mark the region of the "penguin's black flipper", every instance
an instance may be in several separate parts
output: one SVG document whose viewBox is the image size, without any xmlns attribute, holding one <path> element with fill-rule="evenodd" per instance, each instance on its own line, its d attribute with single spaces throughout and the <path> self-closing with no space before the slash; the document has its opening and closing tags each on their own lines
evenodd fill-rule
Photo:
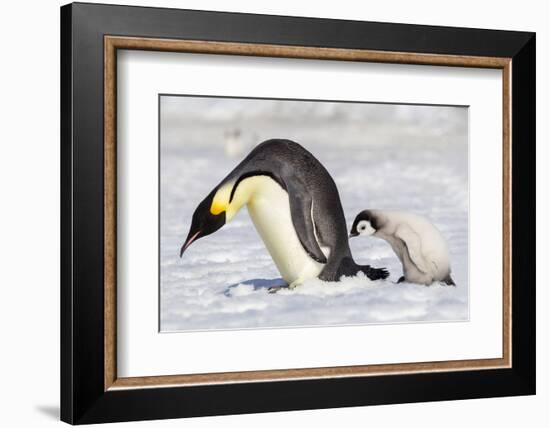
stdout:
<svg viewBox="0 0 550 428">
<path fill-rule="evenodd" d="M 290 180 L 286 183 L 288 191 L 291 215 L 294 228 L 301 243 L 306 252 L 315 260 L 321 263 L 327 263 L 327 259 L 320 247 L 316 239 L 314 225 L 312 217 L 312 205 L 313 201 L 305 187 L 297 180 Z"/>
</svg>

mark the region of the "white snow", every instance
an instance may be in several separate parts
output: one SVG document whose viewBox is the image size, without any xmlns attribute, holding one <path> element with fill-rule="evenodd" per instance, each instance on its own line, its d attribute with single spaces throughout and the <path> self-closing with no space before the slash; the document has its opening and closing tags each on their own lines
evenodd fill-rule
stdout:
<svg viewBox="0 0 550 428">
<path fill-rule="evenodd" d="M 468 319 L 468 157 L 466 108 L 390 105 L 219 99 L 163 96 L 161 105 L 160 310 L 161 331 L 260 328 L 378 323 L 459 321 Z M 401 273 L 401 264 L 386 242 L 373 238 L 351 238 L 352 253 L 357 262 L 387 268 L 391 276 L 385 281 L 371 281 L 363 275 L 333 283 L 311 280 L 293 290 L 282 289 L 276 293 L 268 293 L 269 287 L 283 284 L 278 272 L 244 209 L 230 223 L 214 234 L 194 242 L 180 260 L 179 250 L 187 234 L 194 209 L 210 191 L 241 159 L 226 157 L 224 149 L 224 132 L 240 128 L 244 139 L 256 135 L 257 142 L 270 138 L 288 138 L 297 141 L 313 153 L 325 166 L 336 181 L 349 227 L 358 212 L 369 207 L 410 211 L 427 217 L 439 228 L 449 244 L 453 277 L 458 286 L 395 284 Z"/>
</svg>

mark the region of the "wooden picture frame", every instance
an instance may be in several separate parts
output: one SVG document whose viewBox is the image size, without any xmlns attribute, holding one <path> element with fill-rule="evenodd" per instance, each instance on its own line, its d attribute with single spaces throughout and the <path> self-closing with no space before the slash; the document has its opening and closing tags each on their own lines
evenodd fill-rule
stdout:
<svg viewBox="0 0 550 428">
<path fill-rule="evenodd" d="M 529 33 L 240 14 L 85 4 L 77 3 L 61 7 L 61 132 L 62 251 L 61 316 L 61 419 L 72 424 L 348 406 L 529 394 L 535 393 L 535 78 L 535 34 Z M 374 62 L 490 68 L 503 70 L 503 287 L 502 358 L 471 360 L 257 371 L 125 378 L 116 374 L 116 53 L 118 49 Z"/>
</svg>

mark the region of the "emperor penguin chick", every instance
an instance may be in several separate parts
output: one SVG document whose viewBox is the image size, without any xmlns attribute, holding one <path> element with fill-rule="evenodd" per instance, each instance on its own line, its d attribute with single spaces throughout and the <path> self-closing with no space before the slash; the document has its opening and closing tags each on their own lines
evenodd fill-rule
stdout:
<svg viewBox="0 0 550 428">
<path fill-rule="evenodd" d="M 399 279 L 399 283 L 404 281 L 421 284 L 429 285 L 436 281 L 449 285 L 455 285 L 451 275 L 450 260 L 448 246 L 440 231 L 427 218 L 411 213 L 394 211 L 374 210 L 364 210 L 356 216 L 350 233 L 350 237 L 362 235 L 378 237 L 388 242 L 403 265 L 403 276 Z"/>
</svg>

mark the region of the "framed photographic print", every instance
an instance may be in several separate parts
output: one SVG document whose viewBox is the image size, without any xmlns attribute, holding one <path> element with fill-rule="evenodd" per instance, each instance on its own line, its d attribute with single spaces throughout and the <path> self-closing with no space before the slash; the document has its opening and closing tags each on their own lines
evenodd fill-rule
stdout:
<svg viewBox="0 0 550 428">
<path fill-rule="evenodd" d="M 61 147 L 62 165 L 61 420 L 74 424 L 535 394 L 535 37 L 533 33 L 75 3 L 61 8 Z"/>
</svg>

